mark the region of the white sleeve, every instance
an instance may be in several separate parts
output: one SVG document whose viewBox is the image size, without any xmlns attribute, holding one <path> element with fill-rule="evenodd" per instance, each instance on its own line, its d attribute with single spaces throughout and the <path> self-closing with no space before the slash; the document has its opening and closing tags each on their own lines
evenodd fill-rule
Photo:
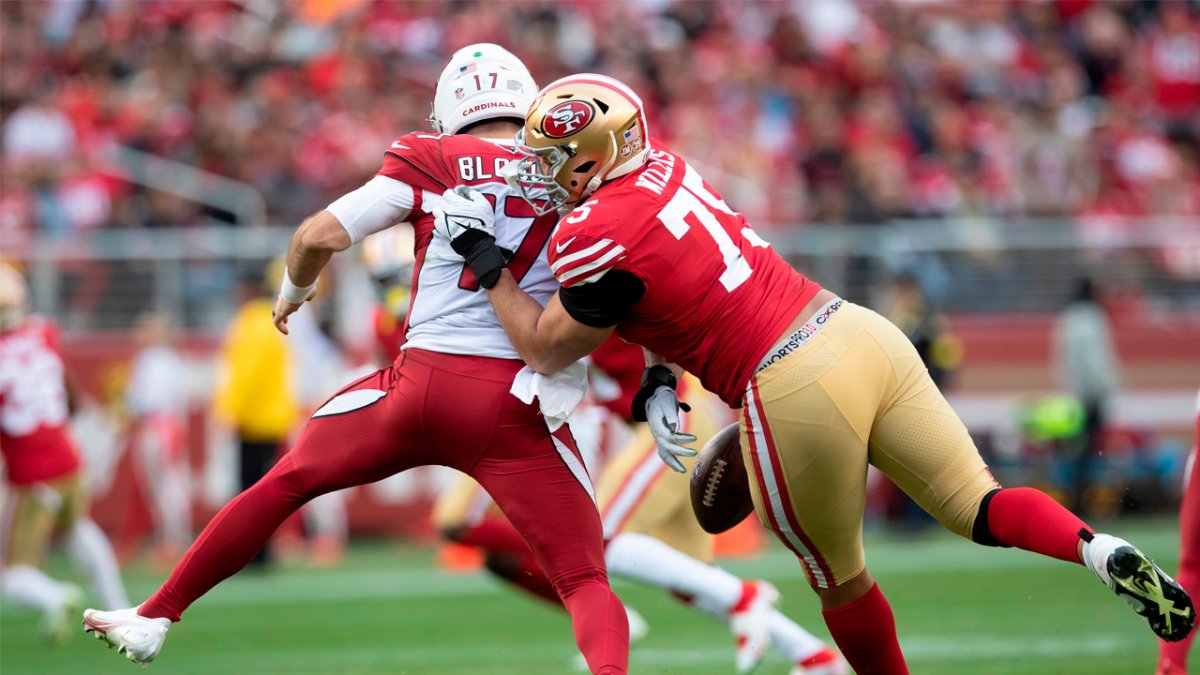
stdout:
<svg viewBox="0 0 1200 675">
<path fill-rule="evenodd" d="M 357 243 L 370 234 L 381 231 L 408 218 L 415 203 L 414 188 L 406 183 L 386 176 L 377 175 L 361 187 L 344 195 L 329 205 L 326 210 L 333 214 L 350 236 L 352 243 Z"/>
</svg>

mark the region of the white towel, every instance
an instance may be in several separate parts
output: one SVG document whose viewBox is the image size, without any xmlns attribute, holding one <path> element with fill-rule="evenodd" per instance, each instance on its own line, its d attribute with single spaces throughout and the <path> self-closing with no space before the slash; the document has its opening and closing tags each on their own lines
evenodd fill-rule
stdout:
<svg viewBox="0 0 1200 675">
<path fill-rule="evenodd" d="M 532 403 L 533 399 L 537 398 L 540 409 L 551 431 L 558 430 L 583 399 L 587 389 L 587 369 L 583 361 L 578 361 L 551 375 L 542 375 L 527 366 L 523 367 L 516 375 L 510 393 L 526 404 Z"/>
</svg>

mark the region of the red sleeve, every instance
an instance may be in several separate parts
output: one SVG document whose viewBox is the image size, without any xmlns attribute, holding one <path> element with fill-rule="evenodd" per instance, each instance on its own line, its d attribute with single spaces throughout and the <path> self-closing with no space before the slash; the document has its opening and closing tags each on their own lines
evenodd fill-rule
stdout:
<svg viewBox="0 0 1200 675">
<path fill-rule="evenodd" d="M 392 178 L 413 186 L 417 194 L 418 205 L 413 210 L 419 210 L 420 195 L 421 191 L 429 191 L 439 195 L 446 190 L 455 186 L 458 182 L 448 166 L 443 153 L 442 140 L 449 137 L 443 135 L 424 133 L 410 133 L 396 139 L 385 152 L 383 164 L 377 175 Z"/>
<path fill-rule="evenodd" d="M 60 344 L 60 330 L 56 323 L 40 316 L 38 319 L 41 325 L 41 332 L 43 333 L 46 344 L 57 354 L 61 356 L 62 352 Z"/>
<path fill-rule="evenodd" d="M 552 271 L 561 285 L 567 288 L 596 281 L 626 257 L 626 248 L 612 238 L 608 212 L 600 213 L 596 207 L 600 200 L 596 199 L 581 205 L 561 220 L 560 225 L 552 235 L 547 256 Z"/>
</svg>

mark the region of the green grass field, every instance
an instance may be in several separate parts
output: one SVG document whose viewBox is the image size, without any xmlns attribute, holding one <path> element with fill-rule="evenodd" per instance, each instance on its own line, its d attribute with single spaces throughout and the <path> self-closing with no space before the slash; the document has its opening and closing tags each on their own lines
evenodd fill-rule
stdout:
<svg viewBox="0 0 1200 675">
<path fill-rule="evenodd" d="M 483 575 L 443 573 L 435 568 L 431 549 L 366 542 L 355 547 L 342 565 L 335 569 L 281 568 L 267 574 L 242 574 L 226 582 L 194 606 L 172 630 L 161 656 L 150 668 L 159 674 L 205 673 L 471 673 L 542 674 L 570 672 L 575 651 L 566 615 L 513 592 Z M 939 531 L 912 540 L 878 532 L 867 539 L 868 561 L 895 610 L 903 646 L 915 675 L 986 673 L 1121 675 L 1152 672 L 1157 644 L 1145 624 L 1083 568 L 1016 551 L 980 548 Z M 631 673 L 733 673 L 732 643 L 725 629 L 685 608 L 660 591 L 617 581 L 616 591 L 650 621 L 650 635 L 631 650 Z M 0 608 L 0 671 L 4 675 L 66 673 L 136 673 L 139 668 L 82 633 L 65 647 L 48 648 L 38 639 L 36 614 L 7 604 Z M 783 610 L 813 632 L 827 638 L 815 601 L 793 559 L 777 546 L 758 559 L 722 561 L 734 573 L 770 579 L 784 592 Z M 1124 521 L 1105 528 L 1133 540 L 1170 572 L 1177 565 L 1177 537 L 1172 520 Z M 126 573 L 132 596 L 143 599 L 162 577 L 134 568 Z M 787 673 L 790 665 L 778 653 L 770 653 L 757 673 Z M 61 560 L 53 561 L 52 571 L 68 576 Z"/>
</svg>

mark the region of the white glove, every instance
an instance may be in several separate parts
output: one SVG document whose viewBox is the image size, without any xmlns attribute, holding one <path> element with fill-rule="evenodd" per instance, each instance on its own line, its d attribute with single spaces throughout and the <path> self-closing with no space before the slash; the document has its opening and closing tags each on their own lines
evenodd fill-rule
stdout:
<svg viewBox="0 0 1200 675">
<path fill-rule="evenodd" d="M 466 186 L 459 186 L 455 189 L 444 191 L 442 204 L 433 209 L 436 235 L 448 239 L 452 249 L 464 259 L 481 286 L 486 289 L 493 289 L 512 254 L 496 245 L 493 207 L 483 194 Z"/>
<path fill-rule="evenodd" d="M 684 473 L 686 469 L 678 458 L 695 456 L 698 451 L 687 447 L 681 444 L 695 442 L 698 438 L 694 435 L 680 432 L 680 403 L 675 391 L 671 387 L 659 386 L 647 401 L 645 406 L 647 422 L 656 444 L 659 458 L 676 472 Z"/>
<path fill-rule="evenodd" d="M 465 234 L 476 232 L 495 238 L 494 217 L 494 208 L 482 193 L 467 186 L 459 186 L 451 190 L 446 190 L 442 195 L 443 203 L 432 210 L 435 220 L 435 233 L 453 243 Z"/>
</svg>

